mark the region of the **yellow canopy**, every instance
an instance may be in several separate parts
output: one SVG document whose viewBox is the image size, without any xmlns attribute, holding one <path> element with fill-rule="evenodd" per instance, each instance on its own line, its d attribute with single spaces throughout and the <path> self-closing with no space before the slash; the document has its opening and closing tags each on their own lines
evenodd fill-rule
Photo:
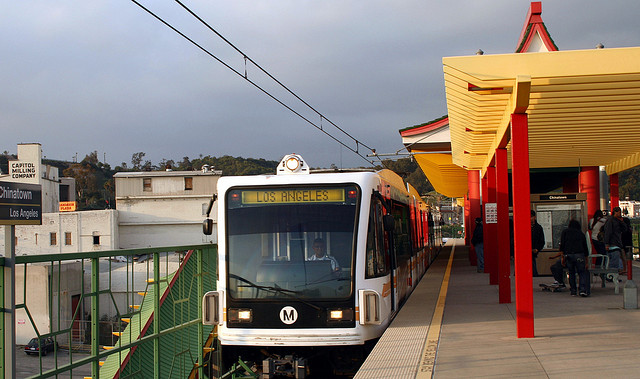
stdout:
<svg viewBox="0 0 640 379">
<path fill-rule="evenodd" d="M 608 175 L 640 165 L 640 47 L 624 48 L 495 55 L 483 55 L 443 58 L 445 84 L 450 127 L 453 163 L 461 167 L 485 170 L 498 146 L 510 148 L 509 122 L 511 113 L 528 113 L 530 168 L 593 166 L 605 165 Z"/>
<path fill-rule="evenodd" d="M 451 154 L 442 154 L 438 153 L 430 154 L 420 154 L 418 150 L 414 152 L 418 153 L 414 155 L 417 162 L 437 192 L 449 197 L 462 197 L 466 195 L 467 191 L 467 170 L 453 164 Z"/>
</svg>

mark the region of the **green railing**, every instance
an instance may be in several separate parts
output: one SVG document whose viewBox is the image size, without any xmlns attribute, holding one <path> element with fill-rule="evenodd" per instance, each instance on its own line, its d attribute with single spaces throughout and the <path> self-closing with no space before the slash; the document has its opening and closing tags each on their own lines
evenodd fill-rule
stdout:
<svg viewBox="0 0 640 379">
<path fill-rule="evenodd" d="M 15 306 L 16 334 L 18 343 L 32 337 L 55 340 L 51 358 L 42 356 L 48 351 L 35 352 L 30 365 L 35 368 L 26 376 L 35 377 L 75 377 L 112 378 L 117 375 L 121 378 L 184 378 L 194 374 L 203 379 L 203 346 L 211 330 L 201 324 L 201 300 L 204 292 L 215 289 L 217 245 L 202 245 L 25 256 L 15 257 Z M 16 372 L 6 372 L 5 358 L 11 353 L 25 355 L 23 346 L 6 346 L 3 338 L 1 377 L 11 377 Z M 0 301 L 3 314 L 10 311 L 12 304 L 5 304 L 4 299 L 6 268 L 2 257 Z M 3 316 L 0 326 L 3 335 L 8 327 Z"/>
</svg>

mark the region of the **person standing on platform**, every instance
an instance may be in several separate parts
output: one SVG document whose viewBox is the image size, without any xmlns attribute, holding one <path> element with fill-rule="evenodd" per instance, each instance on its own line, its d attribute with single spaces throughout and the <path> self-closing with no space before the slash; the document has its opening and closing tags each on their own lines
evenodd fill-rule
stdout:
<svg viewBox="0 0 640 379">
<path fill-rule="evenodd" d="M 589 229 L 591 232 L 591 241 L 597 253 L 604 255 L 606 254 L 605 246 L 603 241 L 604 239 L 604 229 L 602 229 L 607 220 L 604 216 L 602 210 L 599 209 L 595 211 L 594 216 L 590 221 L 589 225 Z"/>
<path fill-rule="evenodd" d="M 633 239 L 631 223 L 629 217 L 623 217 L 622 219 L 626 227 L 626 231 L 622 233 L 622 241 L 624 248 L 623 250 L 624 254 L 621 259 L 622 263 L 622 268 L 623 272 L 621 273 L 626 273 L 626 260 L 633 260 Z"/>
<path fill-rule="evenodd" d="M 604 226 L 605 233 L 604 234 L 604 241 L 606 253 L 609 257 L 609 268 L 618 268 L 622 273 L 622 262 L 620 258 L 622 253 L 624 252 L 624 245 L 622 239 L 622 234 L 626 232 L 627 228 L 626 224 L 623 221 L 620 207 L 613 207 L 612 214 L 608 219 Z"/>
<path fill-rule="evenodd" d="M 585 265 L 588 254 L 588 249 L 586 236 L 582 233 L 580 223 L 573 218 L 569 223 L 567 228 L 562 231 L 559 248 L 560 254 L 549 258 L 552 259 L 562 255 L 561 259 L 551 266 L 551 270 L 555 279 L 559 286 L 564 287 L 563 280 L 563 266 L 565 266 L 569 274 L 569 280 L 571 295 L 575 297 L 578 293 L 582 297 L 587 297 L 590 293 L 590 288 L 588 272 Z M 576 286 L 576 271 L 579 277 L 578 288 Z"/>
<path fill-rule="evenodd" d="M 536 212 L 533 210 L 531 210 L 531 224 L 532 256 L 532 275 L 535 277 L 539 276 L 537 268 L 536 260 L 540 251 L 544 248 L 545 244 L 544 232 L 542 227 L 537 221 Z"/>
<path fill-rule="evenodd" d="M 475 220 L 475 228 L 472 237 L 471 242 L 474 247 L 476 253 L 477 259 L 477 272 L 484 272 L 484 267 L 483 244 L 483 228 L 482 219 L 478 217 Z"/>
</svg>

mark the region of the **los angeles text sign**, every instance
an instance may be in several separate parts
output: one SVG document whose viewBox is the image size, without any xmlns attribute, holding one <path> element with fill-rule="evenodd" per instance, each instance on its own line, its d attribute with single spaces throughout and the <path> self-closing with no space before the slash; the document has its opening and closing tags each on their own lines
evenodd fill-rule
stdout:
<svg viewBox="0 0 640 379">
<path fill-rule="evenodd" d="M 42 222 L 42 206 L 41 185 L 7 182 L 0 182 L 0 225 L 40 225 Z"/>
</svg>

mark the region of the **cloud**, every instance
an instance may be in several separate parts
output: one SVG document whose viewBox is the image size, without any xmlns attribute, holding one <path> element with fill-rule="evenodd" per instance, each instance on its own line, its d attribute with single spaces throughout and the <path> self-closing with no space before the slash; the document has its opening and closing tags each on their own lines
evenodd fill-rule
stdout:
<svg viewBox="0 0 640 379">
<path fill-rule="evenodd" d="M 2 150 L 15 151 L 16 142 L 40 142 L 48 158 L 67 159 L 96 150 L 113 165 L 129 161 L 132 153 L 144 150 L 153 162 L 203 155 L 228 155 L 277 159 L 293 151 L 303 154 L 316 166 L 365 164 L 364 160 L 347 151 L 153 18 L 131 2 L 95 1 L 42 1 L 8 2 L 0 16 L 0 42 L 4 48 L 0 68 L 0 115 L 3 125 Z M 194 1 L 185 3 L 240 49 L 326 117 L 379 152 L 394 152 L 402 147 L 398 129 L 424 122 L 446 114 L 441 57 L 471 54 L 481 48 L 488 54 L 513 53 L 530 2 L 495 0 L 488 1 L 454 0 L 445 2 L 405 1 L 239 1 Z M 635 18 L 640 12 L 640 3 L 629 0 L 613 0 L 588 6 L 576 0 L 543 2 L 543 20 L 560 49 L 589 49 L 601 41 L 606 47 L 637 46 L 640 34 Z M 180 8 L 175 2 L 141 1 L 243 75 L 245 59 Z M 250 64 L 246 66 L 248 77 L 316 124 L 320 118 Z"/>
</svg>

